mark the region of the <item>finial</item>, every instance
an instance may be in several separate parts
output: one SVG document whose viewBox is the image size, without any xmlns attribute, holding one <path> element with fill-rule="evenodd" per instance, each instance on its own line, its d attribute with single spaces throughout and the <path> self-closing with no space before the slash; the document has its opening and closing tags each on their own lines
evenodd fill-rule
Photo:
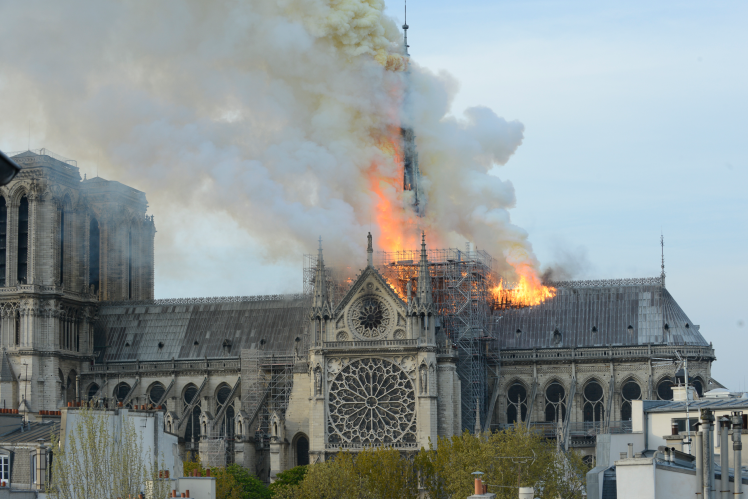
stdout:
<svg viewBox="0 0 748 499">
<path fill-rule="evenodd" d="M 369 231 L 367 238 L 368 243 L 367 252 L 367 262 L 369 267 L 373 267 L 373 251 L 372 236 L 370 232 Z"/>
<path fill-rule="evenodd" d="M 320 234 L 319 239 L 319 249 L 321 252 L 322 248 L 322 238 Z"/>
<path fill-rule="evenodd" d="M 405 56 L 409 56 L 408 50 L 409 46 L 407 40 L 407 31 L 409 27 L 407 23 L 407 0 L 405 0 L 405 6 L 404 4 L 405 12 L 405 18 L 404 23 L 402 27 L 404 31 L 404 42 Z"/>
<path fill-rule="evenodd" d="M 661 277 L 663 288 L 665 285 L 665 279 L 666 275 L 665 271 L 664 254 L 664 236 L 661 231 L 661 259 L 662 257 L 661 264 Z"/>
</svg>

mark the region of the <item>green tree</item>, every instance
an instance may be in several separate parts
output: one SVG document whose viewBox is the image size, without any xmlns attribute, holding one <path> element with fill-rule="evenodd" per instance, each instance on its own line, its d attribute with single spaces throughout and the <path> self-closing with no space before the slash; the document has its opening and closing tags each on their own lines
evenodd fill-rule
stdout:
<svg viewBox="0 0 748 499">
<path fill-rule="evenodd" d="M 61 442 L 60 434 L 52 436 L 52 447 L 55 451 L 52 466 L 52 482 L 46 485 L 47 496 L 54 499 L 95 499 L 121 497 L 135 497 L 150 485 L 149 495 L 155 499 L 165 499 L 169 493 L 169 482 L 158 479 L 158 470 L 166 467 L 163 461 L 144 461 L 143 456 L 151 453 L 145 448 L 130 418 L 118 418 L 109 412 L 95 410 L 84 406 L 69 413 L 65 441 Z"/>
<path fill-rule="evenodd" d="M 580 456 L 574 453 L 565 454 L 557 452 L 555 443 L 547 440 L 540 434 L 520 424 L 513 428 L 503 431 L 475 436 L 467 432 L 450 438 L 439 438 L 436 447 L 431 443 L 429 450 L 423 449 L 416 458 L 416 465 L 421 474 L 424 485 L 431 499 L 442 499 L 466 497 L 472 494 L 474 489 L 472 472 L 479 471 L 484 472 L 483 481 L 495 487 L 489 486 L 489 491 L 497 494 L 497 498 L 515 498 L 518 486 L 531 486 L 535 488 L 535 496 L 547 499 L 576 499 L 582 497 L 585 468 Z"/>
<path fill-rule="evenodd" d="M 225 468 L 217 467 L 210 468 L 210 475 L 216 478 L 216 499 L 270 499 L 271 493 L 264 483 L 246 469 L 236 464 L 232 464 Z M 207 469 L 202 467 L 199 457 L 196 461 L 185 461 L 183 465 L 185 476 L 190 476 L 196 469 L 199 476 L 207 476 Z"/>
<path fill-rule="evenodd" d="M 270 490 L 274 495 L 278 489 L 297 486 L 304 480 L 307 472 L 307 465 L 301 465 L 282 472 L 278 473 L 274 482 L 270 484 Z"/>
</svg>

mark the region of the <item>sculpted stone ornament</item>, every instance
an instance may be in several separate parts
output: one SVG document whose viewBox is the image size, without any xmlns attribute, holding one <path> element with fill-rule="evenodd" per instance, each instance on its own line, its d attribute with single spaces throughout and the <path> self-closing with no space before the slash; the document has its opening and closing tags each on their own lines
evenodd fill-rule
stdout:
<svg viewBox="0 0 748 499">
<path fill-rule="evenodd" d="M 392 321 L 392 314 L 388 306 L 377 297 L 369 295 L 361 298 L 351 307 L 348 313 L 351 328 L 360 338 L 368 340 L 378 340 L 386 337 Z"/>
<path fill-rule="evenodd" d="M 351 444 L 356 446 L 377 445 L 385 444 L 395 446 L 416 443 L 415 391 L 412 381 L 406 372 L 397 365 L 385 359 L 368 358 L 354 361 L 344 367 L 331 382 L 328 396 L 329 402 L 328 434 L 330 444 Z"/>
<path fill-rule="evenodd" d="M 322 394 L 322 378 L 321 373 L 319 368 L 318 367 L 315 371 L 315 392 L 318 396 Z"/>
</svg>

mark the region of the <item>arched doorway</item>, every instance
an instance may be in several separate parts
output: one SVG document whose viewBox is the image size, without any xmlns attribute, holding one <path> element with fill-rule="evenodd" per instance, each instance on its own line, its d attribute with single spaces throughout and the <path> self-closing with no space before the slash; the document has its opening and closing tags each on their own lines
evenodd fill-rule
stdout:
<svg viewBox="0 0 748 499">
<path fill-rule="evenodd" d="M 309 442 L 307 438 L 302 435 L 297 438 L 296 443 L 296 466 L 309 465 Z"/>
</svg>

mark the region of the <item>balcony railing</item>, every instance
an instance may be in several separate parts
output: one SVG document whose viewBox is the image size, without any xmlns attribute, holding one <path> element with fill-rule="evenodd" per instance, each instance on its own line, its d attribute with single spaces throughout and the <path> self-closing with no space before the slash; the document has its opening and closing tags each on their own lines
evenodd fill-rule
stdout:
<svg viewBox="0 0 748 499">
<path fill-rule="evenodd" d="M 420 339 L 404 339 L 402 340 L 384 340 L 362 341 L 358 340 L 346 341 L 322 342 L 323 348 L 332 349 L 363 348 L 402 347 L 414 347 L 420 344 Z"/>
<path fill-rule="evenodd" d="M 209 371 L 239 370 L 241 366 L 239 359 L 207 359 L 209 360 L 191 361 L 173 361 L 151 362 L 137 362 L 97 364 L 88 366 L 87 372 L 102 373 L 126 373 L 149 372 L 178 371 L 186 371 L 190 370 Z"/>
</svg>

